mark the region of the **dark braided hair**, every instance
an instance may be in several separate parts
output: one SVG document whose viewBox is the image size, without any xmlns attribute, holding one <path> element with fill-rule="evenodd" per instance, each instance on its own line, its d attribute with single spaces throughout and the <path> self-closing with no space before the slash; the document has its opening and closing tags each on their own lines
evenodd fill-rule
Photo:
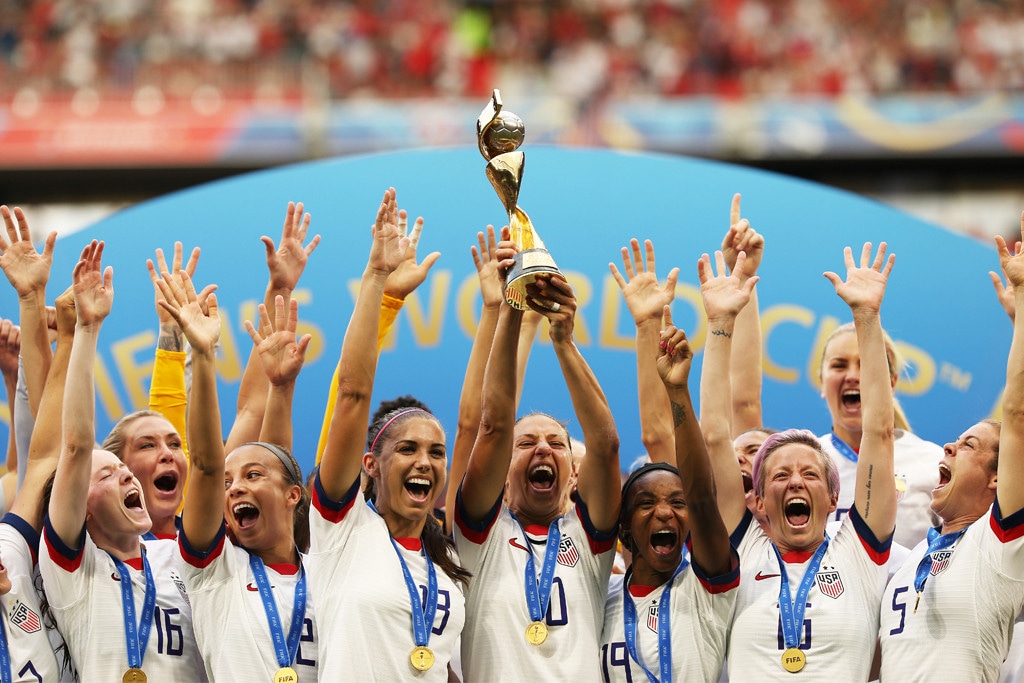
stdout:
<svg viewBox="0 0 1024 683">
<path fill-rule="evenodd" d="M 456 562 L 454 558 L 455 547 L 453 541 L 444 535 L 441 526 L 431 515 L 425 522 L 420 538 L 426 555 L 454 581 L 467 585 L 472 574 Z M 427 410 L 417 407 L 401 407 L 380 415 L 372 424 L 367 434 L 367 447 L 374 457 L 380 457 L 386 437 L 407 420 L 415 418 L 425 418 L 435 421 L 440 427 L 440 421 Z"/>
</svg>

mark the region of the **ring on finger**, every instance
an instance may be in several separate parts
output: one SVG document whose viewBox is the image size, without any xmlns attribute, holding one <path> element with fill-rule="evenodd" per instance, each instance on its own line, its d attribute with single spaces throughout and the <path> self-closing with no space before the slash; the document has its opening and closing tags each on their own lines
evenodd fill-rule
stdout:
<svg viewBox="0 0 1024 683">
<path fill-rule="evenodd" d="M 560 308 L 560 304 L 557 302 L 552 302 L 550 309 L 553 312 L 557 312 Z"/>
</svg>

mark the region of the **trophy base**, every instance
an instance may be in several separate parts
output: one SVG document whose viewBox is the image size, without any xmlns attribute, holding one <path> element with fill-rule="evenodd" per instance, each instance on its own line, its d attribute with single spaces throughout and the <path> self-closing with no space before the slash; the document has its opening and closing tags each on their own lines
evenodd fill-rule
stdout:
<svg viewBox="0 0 1024 683">
<path fill-rule="evenodd" d="M 538 280 L 561 274 L 551 255 L 546 249 L 535 248 L 517 252 L 514 257 L 515 262 L 506 276 L 506 283 L 504 295 L 507 303 L 518 310 L 526 310 L 528 307 L 526 303 L 526 286 Z"/>
</svg>

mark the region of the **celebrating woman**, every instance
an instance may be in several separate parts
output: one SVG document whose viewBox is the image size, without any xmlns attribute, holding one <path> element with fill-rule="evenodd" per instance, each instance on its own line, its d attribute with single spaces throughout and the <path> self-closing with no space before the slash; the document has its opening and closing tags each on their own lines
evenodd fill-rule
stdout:
<svg viewBox="0 0 1024 683">
<path fill-rule="evenodd" d="M 319 667 L 322 680 L 448 680 L 448 666 L 465 619 L 463 590 L 469 574 L 459 566 L 453 548 L 431 513 L 445 486 L 447 465 L 445 433 L 435 416 L 418 408 L 398 410 L 384 416 L 366 433 L 378 353 L 377 332 L 385 281 L 405 257 L 409 242 L 400 229 L 394 188 L 385 193 L 372 230 L 372 244 L 352 316 L 342 346 L 337 397 L 324 454 L 314 481 L 313 506 L 310 522 L 312 559 L 311 588 L 317 597 L 320 633 Z M 375 501 L 364 503 L 359 486 L 362 467 L 373 481 Z"/>
<path fill-rule="evenodd" d="M 141 542 L 141 536 L 153 526 L 139 480 L 112 452 L 94 449 L 95 398 L 93 373 L 99 330 L 113 303 L 112 269 L 101 270 L 103 242 L 87 244 L 74 271 L 75 306 L 78 318 L 67 376 L 63 414 L 63 444 L 54 480 L 44 531 L 44 547 L 40 553 L 40 567 L 48 601 L 83 681 L 143 681 L 150 676 L 155 680 L 206 680 L 205 672 L 193 634 L 190 601 L 180 578 L 176 544 L 163 540 Z"/>
</svg>

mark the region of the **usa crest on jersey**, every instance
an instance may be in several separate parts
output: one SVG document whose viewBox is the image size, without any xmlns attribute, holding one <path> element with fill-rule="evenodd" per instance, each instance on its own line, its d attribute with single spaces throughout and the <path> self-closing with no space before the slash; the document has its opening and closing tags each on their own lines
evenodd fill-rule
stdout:
<svg viewBox="0 0 1024 683">
<path fill-rule="evenodd" d="M 825 570 L 818 572 L 815 577 L 820 592 L 825 595 L 833 599 L 837 599 L 844 592 L 844 588 L 841 577 L 839 572 L 833 568 L 825 568 Z"/>
<path fill-rule="evenodd" d="M 571 537 L 567 536 L 563 536 L 559 544 L 559 548 L 556 559 L 558 564 L 569 567 L 573 567 L 578 563 L 580 556 Z"/>
<path fill-rule="evenodd" d="M 657 633 L 658 631 L 658 604 L 656 603 L 649 606 L 647 621 L 647 626 L 652 632 Z"/>
<path fill-rule="evenodd" d="M 948 566 L 953 552 L 953 548 L 934 551 L 931 555 L 932 561 L 929 574 L 934 577 L 945 570 Z"/>
<path fill-rule="evenodd" d="M 37 614 L 26 605 L 20 601 L 16 601 L 11 609 L 10 616 L 11 622 L 27 633 L 34 633 L 39 631 L 41 627 L 41 622 L 38 614 Z"/>
</svg>

